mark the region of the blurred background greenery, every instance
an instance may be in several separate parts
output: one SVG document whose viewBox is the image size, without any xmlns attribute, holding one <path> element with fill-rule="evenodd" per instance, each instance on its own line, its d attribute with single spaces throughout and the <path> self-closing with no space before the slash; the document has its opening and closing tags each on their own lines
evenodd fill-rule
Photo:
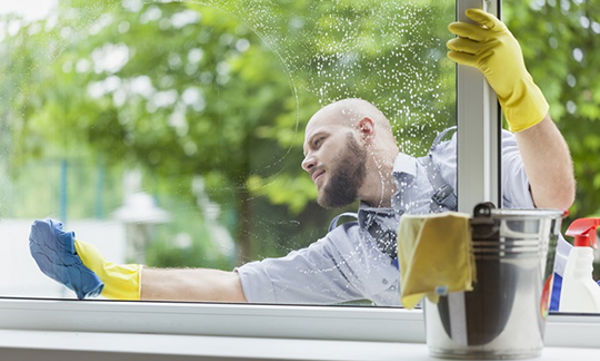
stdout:
<svg viewBox="0 0 600 361">
<path fill-rule="evenodd" d="M 316 191 L 310 177 L 301 170 L 303 129 L 310 116 L 323 105 L 344 97 L 362 97 L 374 103 L 391 119 L 403 152 L 422 156 L 439 130 L 455 124 L 454 64 L 445 58 L 445 42 L 452 37 L 445 28 L 454 18 L 454 1 L 280 0 L 276 2 L 224 0 L 170 2 L 128 0 L 110 1 L 60 0 L 49 16 L 32 22 L 15 15 L 0 15 L 0 66 L 0 218 L 37 218 L 49 216 L 65 219 L 107 219 L 124 203 L 123 175 L 135 170 L 141 174 L 140 188 L 152 195 L 157 205 L 169 212 L 171 221 L 157 227 L 144 257 L 147 264 L 155 266 L 198 266 L 228 269 L 251 260 L 283 255 L 314 242 L 325 234 L 330 219 L 340 211 L 327 211 L 315 205 Z M 521 44 L 528 68 L 551 104 L 551 114 L 571 147 L 578 184 L 577 199 L 569 219 L 600 214 L 600 87 L 596 70 L 600 60 L 600 1 L 537 0 L 504 2 L 502 16 Z M 225 230 L 234 242 L 233 251 L 213 240 L 215 232 Z"/>
</svg>

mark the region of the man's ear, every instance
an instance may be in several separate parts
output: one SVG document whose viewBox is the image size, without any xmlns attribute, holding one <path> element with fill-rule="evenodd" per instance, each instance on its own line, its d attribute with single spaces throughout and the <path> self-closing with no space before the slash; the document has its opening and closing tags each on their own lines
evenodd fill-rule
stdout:
<svg viewBox="0 0 600 361">
<path fill-rule="evenodd" d="M 373 137 L 375 133 L 375 127 L 374 123 L 372 119 L 368 117 L 363 117 L 358 123 L 357 125 L 358 131 L 360 135 L 360 139 L 367 140 Z"/>
</svg>

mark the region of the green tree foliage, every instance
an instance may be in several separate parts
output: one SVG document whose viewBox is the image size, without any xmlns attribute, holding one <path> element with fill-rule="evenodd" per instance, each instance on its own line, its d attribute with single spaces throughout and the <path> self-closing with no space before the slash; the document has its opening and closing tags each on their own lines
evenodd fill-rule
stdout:
<svg viewBox="0 0 600 361">
<path fill-rule="evenodd" d="M 23 104 L 16 98 L 15 108 L 22 108 L 21 127 L 14 127 L 15 138 L 23 142 L 38 138 L 45 139 L 29 147 L 17 147 L 27 154 L 49 154 L 48 148 L 57 147 L 61 153 L 78 153 L 87 147 L 110 163 L 142 164 L 147 172 L 170 180 L 177 185 L 168 192 L 185 192 L 178 179 L 189 179 L 198 174 L 211 173 L 210 179 L 218 179 L 219 186 L 210 188 L 236 201 L 239 218 L 237 233 L 243 255 L 249 257 L 251 213 L 246 182 L 252 169 L 265 167 L 272 159 L 273 145 L 255 136 L 255 127 L 270 121 L 281 112 L 281 100 L 290 95 L 288 83 L 275 58 L 261 48 L 254 34 L 241 24 L 219 10 L 210 9 L 197 13 L 178 4 L 156 5 L 148 4 L 138 11 L 129 11 L 118 4 L 91 9 L 76 1 L 63 1 L 59 14 L 57 36 L 62 36 L 68 42 L 49 62 L 32 56 L 31 63 L 42 63 L 43 71 L 29 68 L 24 73 L 43 78 L 38 82 L 28 79 L 18 82 L 31 88 L 31 94 L 22 92 Z M 27 36 L 30 26 L 22 28 L 23 39 L 20 50 L 43 49 L 53 40 L 47 33 L 38 38 Z M 12 51 L 15 58 L 29 55 L 24 51 Z M 86 19 L 84 26 L 75 27 L 76 19 Z M 190 186 L 183 196 L 192 199 Z M 14 58 L 14 64 L 28 64 Z M 266 155 L 262 157 L 252 156 L 253 152 Z"/>
<path fill-rule="evenodd" d="M 12 20 L 21 23 L 0 42 L 1 66 L 0 152 L 11 150 L 11 174 L 16 177 L 30 159 L 80 159 L 85 165 L 104 164 L 111 175 L 125 168 L 143 168 L 146 183 L 168 204 L 173 204 L 178 219 L 148 256 L 158 265 L 198 265 L 196 255 L 211 250 L 195 240 L 187 251 L 171 247 L 169 237 L 197 217 L 199 222 L 188 230 L 193 236 L 208 237 L 192 185 L 194 179 L 201 175 L 209 197 L 224 209 L 218 221 L 229 227 L 238 243 L 239 262 L 262 256 L 279 256 L 321 237 L 333 213 L 315 206 L 316 190 L 309 177 L 300 168 L 304 126 L 316 109 L 343 97 L 362 97 L 373 102 L 391 119 L 402 150 L 418 156 L 424 153 L 437 131 L 455 123 L 454 64 L 445 58 L 445 43 L 451 36 L 445 28 L 454 18 L 454 1 L 397 0 L 389 1 L 350 0 L 330 1 L 292 0 L 269 1 L 210 0 L 199 2 L 106 1 L 62 0 L 58 12 L 47 19 L 29 23 L 15 19 L 3 19 L 6 29 Z M 551 113 L 571 147 L 578 181 L 578 193 L 572 216 L 583 216 L 599 212 L 600 163 L 594 155 L 600 146 L 597 124 L 600 111 L 594 64 L 598 64 L 598 1 L 549 1 L 505 2 L 503 15 L 514 34 L 520 40 L 529 69 L 551 103 Z M 113 179 L 109 193 L 119 193 Z"/>
<path fill-rule="evenodd" d="M 229 222 L 239 243 L 241 261 L 251 259 L 250 242 L 258 238 L 260 253 L 278 255 L 296 246 L 288 233 L 311 234 L 299 246 L 316 239 L 311 228 L 325 226 L 323 211 L 315 212 L 316 191 L 309 177 L 300 169 L 303 128 L 311 114 L 326 103 L 348 96 L 365 97 L 380 106 L 395 123 L 400 138 L 406 140 L 406 151 L 421 152 L 431 140 L 415 141 L 419 135 L 434 136 L 431 131 L 452 123 L 452 97 L 439 90 L 454 89 L 446 77 L 453 67 L 450 62 L 442 62 L 446 22 L 432 21 L 443 13 L 450 20 L 449 3 L 431 8 L 428 2 L 387 2 L 351 1 L 337 2 L 282 1 L 275 3 L 260 1 L 210 1 L 202 3 L 161 3 L 126 1 L 102 1 L 91 6 L 85 1 L 63 0 L 54 25 L 51 19 L 24 25 L 6 44 L 14 75 L 23 78 L 6 81 L 20 87 L 11 100 L 11 108 L 18 111 L 11 116 L 11 128 L 18 152 L 12 155 L 15 166 L 21 165 L 32 157 L 79 157 L 85 154 L 103 164 L 141 165 L 157 190 L 195 203 L 190 185 L 194 176 L 203 175 L 211 198 L 236 212 Z M 274 249 L 262 246 L 263 238 L 282 240 Z M 436 112 L 443 118 L 442 122 L 431 122 Z M 302 221 L 285 223 L 296 216 Z"/>
<path fill-rule="evenodd" d="M 510 29 L 520 41 L 528 68 L 550 103 L 550 112 L 569 145 L 573 159 L 577 183 L 577 196 L 569 220 L 592 215 L 600 215 L 600 162 L 598 156 L 600 152 L 600 82 L 598 82 L 598 65 L 600 61 L 600 1 L 595 0 L 581 1 L 568 1 L 548 0 L 543 1 L 508 2 L 505 5 L 505 18 Z"/>
<path fill-rule="evenodd" d="M 565 229 L 574 219 L 582 217 L 600 216 L 600 125 L 600 82 L 598 82 L 598 66 L 600 59 L 600 0 L 573 1 L 547 0 L 545 1 L 511 2 L 507 4 L 505 17 L 509 27 L 520 41 L 528 68 L 550 103 L 550 113 L 568 143 L 573 160 L 577 186 L 576 200 L 567 219 L 563 223 Z M 600 263 L 594 266 L 594 275 L 596 279 L 600 278 Z"/>
</svg>

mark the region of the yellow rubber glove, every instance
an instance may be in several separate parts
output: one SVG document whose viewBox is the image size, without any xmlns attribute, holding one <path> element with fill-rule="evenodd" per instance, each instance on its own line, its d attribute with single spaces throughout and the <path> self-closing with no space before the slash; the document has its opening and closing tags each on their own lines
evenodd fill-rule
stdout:
<svg viewBox="0 0 600 361">
<path fill-rule="evenodd" d="M 538 124 L 548 113 L 549 106 L 541 91 L 536 85 L 525 66 L 521 49 L 518 42 L 503 23 L 492 15 L 480 9 L 467 9 L 466 16 L 479 24 L 473 24 L 462 22 L 454 22 L 449 25 L 448 30 L 459 37 L 447 42 L 448 51 L 448 57 L 459 64 L 475 67 L 481 70 L 490 85 L 496 92 L 507 119 L 511 131 L 518 132 Z"/>
<path fill-rule="evenodd" d="M 107 298 L 123 300 L 140 300 L 141 270 L 142 266 L 138 264 L 131 264 L 121 265 L 106 261 L 95 246 L 76 240 L 74 241 L 75 248 L 84 265 L 97 274 L 97 275 L 104 283 L 104 287 L 101 295 Z"/>
</svg>

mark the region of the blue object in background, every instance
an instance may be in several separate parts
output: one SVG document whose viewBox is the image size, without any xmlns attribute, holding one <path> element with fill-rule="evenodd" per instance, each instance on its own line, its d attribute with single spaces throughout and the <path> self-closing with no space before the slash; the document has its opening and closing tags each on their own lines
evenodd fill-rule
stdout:
<svg viewBox="0 0 600 361">
<path fill-rule="evenodd" d="M 560 299 L 562 284 L 562 276 L 554 272 L 553 277 L 553 284 L 550 298 L 550 302 L 549 311 L 558 312 L 560 307 Z"/>
<path fill-rule="evenodd" d="M 550 300 L 549 311 L 558 312 L 560 308 L 560 299 L 562 287 L 562 282 L 569 254 L 573 246 L 569 242 L 565 240 L 561 233 L 559 234 L 555 254 L 553 269 L 553 279 Z"/>
<path fill-rule="evenodd" d="M 83 264 L 79 256 L 77 255 L 74 243 L 75 239 L 75 232 L 64 232 L 62 223 L 51 219 L 45 220 L 36 220 L 32 225 L 29 239 L 30 243 L 30 251 L 34 259 L 42 272 L 51 278 L 63 284 L 76 293 L 79 300 L 87 297 L 99 295 L 102 291 L 104 285 L 98 276 Z"/>
</svg>

